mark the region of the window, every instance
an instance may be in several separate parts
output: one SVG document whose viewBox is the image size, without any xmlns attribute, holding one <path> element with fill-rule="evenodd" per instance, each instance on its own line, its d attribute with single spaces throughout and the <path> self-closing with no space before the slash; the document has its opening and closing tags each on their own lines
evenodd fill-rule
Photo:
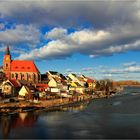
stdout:
<svg viewBox="0 0 140 140">
<path fill-rule="evenodd" d="M 17 65 L 15 68 L 16 69 L 18 69 Z"/>
<path fill-rule="evenodd" d="M 12 74 L 12 78 L 14 78 L 14 74 Z"/>
<path fill-rule="evenodd" d="M 27 67 L 27 69 L 30 69 L 30 67 Z"/>
<path fill-rule="evenodd" d="M 21 68 L 24 69 L 24 67 Z"/>
</svg>

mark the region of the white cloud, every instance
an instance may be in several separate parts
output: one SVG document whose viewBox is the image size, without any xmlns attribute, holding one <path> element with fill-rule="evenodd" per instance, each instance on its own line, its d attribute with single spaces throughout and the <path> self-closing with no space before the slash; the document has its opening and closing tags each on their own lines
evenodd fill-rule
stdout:
<svg viewBox="0 0 140 140">
<path fill-rule="evenodd" d="M 112 27 L 107 30 L 84 29 L 80 30 L 70 33 L 68 33 L 66 29 L 60 28 L 55 28 L 50 31 L 46 33 L 47 37 L 47 39 L 51 39 L 48 44 L 38 49 L 33 50 L 27 54 L 20 56 L 19 55 L 19 59 L 50 59 L 63 58 L 68 57 L 78 52 L 79 53 L 88 55 L 91 57 L 103 56 L 110 55 L 117 53 L 125 52 L 133 50 L 139 50 L 140 42 L 140 40 L 133 41 L 133 39 L 128 42 L 129 43 L 120 42 L 124 40 L 122 39 L 130 38 L 131 34 L 129 34 L 131 30 L 132 35 L 133 33 L 134 35 L 135 30 L 129 27 L 126 35 L 126 31 L 120 26 L 120 30 L 118 30 L 118 26 L 116 26 Z M 135 35 L 136 37 L 140 36 L 140 31 L 137 31 Z M 36 51 L 37 53 L 38 51 L 38 55 L 34 55 Z"/>
<path fill-rule="evenodd" d="M 51 39 L 63 39 L 61 38 L 65 37 L 66 33 L 67 35 L 67 30 L 63 28 L 55 28 L 50 31 L 51 32 L 46 33 L 45 37 Z"/>
<path fill-rule="evenodd" d="M 6 29 L 6 30 L 0 32 L 0 42 L 3 43 L 17 44 L 22 43 L 27 43 L 31 44 L 29 43 L 33 44 L 37 43 L 39 40 L 40 34 L 39 30 L 34 27 L 35 26 L 29 25 L 16 25 L 15 28 L 10 29 Z"/>
</svg>

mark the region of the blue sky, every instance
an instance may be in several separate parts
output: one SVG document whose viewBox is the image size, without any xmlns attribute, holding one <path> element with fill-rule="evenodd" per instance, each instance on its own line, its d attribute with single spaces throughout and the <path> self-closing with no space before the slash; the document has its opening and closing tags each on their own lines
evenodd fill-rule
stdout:
<svg viewBox="0 0 140 140">
<path fill-rule="evenodd" d="M 73 72 L 79 74 L 83 74 L 87 76 L 93 77 L 96 79 L 110 78 L 116 80 L 140 80 L 140 64 L 139 60 L 140 50 L 140 0 L 130 1 L 110 1 L 112 0 L 104 1 L 88 1 L 80 0 L 82 1 L 50 0 L 52 1 L 46 0 L 42 1 L 36 0 L 29 1 L 25 0 L 8 0 L 6 1 L 0 1 L 0 65 L 2 65 L 3 57 L 6 47 L 6 45 L 10 45 L 11 54 L 13 59 L 25 59 L 34 60 L 41 72 L 44 73 L 49 70 L 54 70 L 66 74 Z"/>
</svg>

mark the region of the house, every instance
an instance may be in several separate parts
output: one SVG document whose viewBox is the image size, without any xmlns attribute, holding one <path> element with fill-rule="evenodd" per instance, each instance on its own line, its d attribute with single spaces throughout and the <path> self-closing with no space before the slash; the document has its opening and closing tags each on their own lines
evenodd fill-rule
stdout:
<svg viewBox="0 0 140 140">
<path fill-rule="evenodd" d="M 70 85 L 69 90 L 70 92 L 84 94 L 85 92 L 85 87 L 81 86 L 78 82 L 72 82 Z"/>
<path fill-rule="evenodd" d="M 80 85 L 84 87 L 86 82 L 83 80 L 83 78 L 77 76 L 76 74 L 71 73 L 68 75 L 69 79 L 73 82 L 76 82 L 80 84 Z"/>
<path fill-rule="evenodd" d="M 50 79 L 55 78 L 59 76 L 59 73 L 55 71 L 48 71 L 47 74 L 48 79 Z"/>
<path fill-rule="evenodd" d="M 52 80 L 50 79 L 54 78 L 58 78 L 64 81 L 66 81 L 67 80 L 65 76 L 62 74 L 55 71 L 48 71 L 47 74 L 48 79 Z"/>
<path fill-rule="evenodd" d="M 62 91 L 66 91 L 68 88 L 67 82 L 64 81 L 57 77 L 58 78 L 52 78 L 49 82 L 48 84 L 51 90 L 52 91 L 58 91 L 58 92 Z M 56 90 L 54 90 L 54 89 L 55 89 Z"/>
<path fill-rule="evenodd" d="M 36 91 L 35 87 L 30 85 L 31 86 L 23 85 L 19 92 L 18 93 L 19 98 L 29 98 L 27 99 L 33 98 L 32 95 L 33 97 L 33 93 L 37 92 Z"/>
<path fill-rule="evenodd" d="M 88 88 L 93 89 L 94 89 L 96 85 L 95 80 L 94 80 L 90 78 L 87 79 Z"/>
<path fill-rule="evenodd" d="M 2 92 L 4 96 L 16 96 L 17 95 L 19 90 L 21 86 L 21 85 L 19 81 L 14 79 L 10 79 L 10 80 L 3 81 L 0 87 L 1 88 L 1 92 Z"/>
<path fill-rule="evenodd" d="M 35 85 L 36 89 L 39 91 L 47 91 L 49 87 L 48 84 L 45 84 L 39 83 Z"/>
</svg>

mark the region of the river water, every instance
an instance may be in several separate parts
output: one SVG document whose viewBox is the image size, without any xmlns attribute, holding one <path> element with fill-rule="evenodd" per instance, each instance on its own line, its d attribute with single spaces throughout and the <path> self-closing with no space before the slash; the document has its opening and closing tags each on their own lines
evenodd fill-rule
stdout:
<svg viewBox="0 0 140 140">
<path fill-rule="evenodd" d="M 36 139 L 47 138 L 52 139 L 50 138 L 56 139 L 60 138 L 61 139 L 77 138 L 81 139 L 82 138 L 86 139 L 95 138 L 103 139 L 116 138 L 140 138 L 140 88 L 135 88 L 127 87 L 124 92 L 113 97 L 108 99 L 95 99 L 91 102 L 69 107 L 61 108 L 50 112 L 44 111 L 38 112 L 22 113 L 10 115 L 4 115 L 0 116 L 0 138 L 12 138 L 16 139 L 17 138 L 22 139 L 20 138 Z"/>
</svg>

